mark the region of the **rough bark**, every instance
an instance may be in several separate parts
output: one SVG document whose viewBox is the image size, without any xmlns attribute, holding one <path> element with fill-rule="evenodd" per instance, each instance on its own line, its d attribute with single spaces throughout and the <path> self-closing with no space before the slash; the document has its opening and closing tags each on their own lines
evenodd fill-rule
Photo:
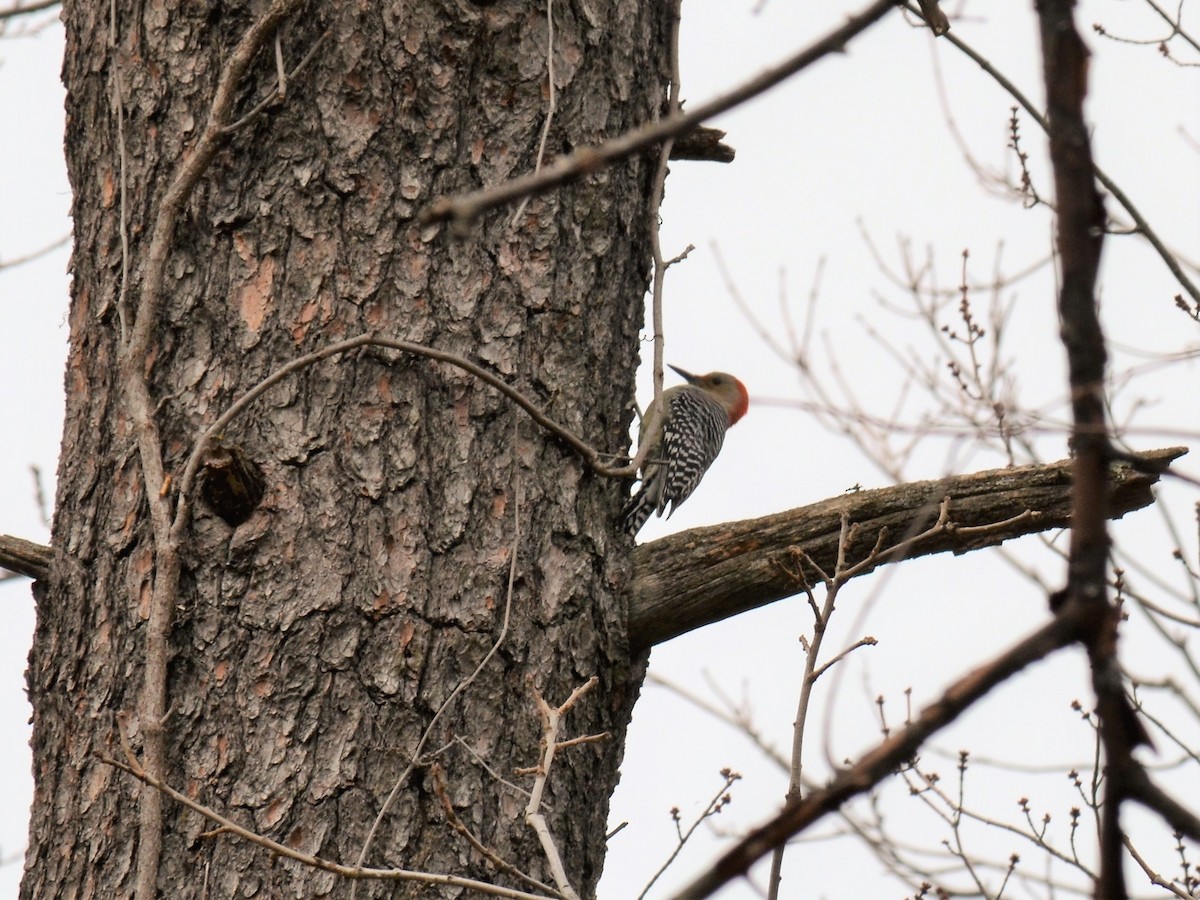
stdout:
<svg viewBox="0 0 1200 900">
<path fill-rule="evenodd" d="M 500 654 L 438 724 L 429 750 L 460 737 L 498 773 L 537 764 L 540 729 L 530 681 L 555 705 L 592 674 L 602 682 L 565 720 L 566 735 L 612 731 L 612 740 L 561 751 L 548 786 L 549 821 L 575 887 L 587 895 L 601 873 L 606 811 L 642 666 L 626 647 L 627 546 L 615 531 L 621 486 L 586 475 L 576 457 L 532 427 L 508 402 L 451 367 L 369 351 L 309 368 L 268 394 L 224 434 L 263 470 L 265 499 L 248 521 L 234 529 L 201 505 L 183 551 L 182 583 L 171 627 L 165 781 L 272 838 L 350 864 L 433 714 L 500 632 L 519 493 L 521 522 L 512 626 Z M 415 212 L 432 197 L 492 183 L 531 168 L 545 109 L 546 20 L 543 6 L 442 3 L 314 5 L 280 31 L 289 68 L 329 29 L 309 69 L 289 83 L 285 102 L 230 136 L 184 208 L 169 252 L 163 305 L 147 361 L 168 474 L 178 476 L 198 432 L 244 391 L 292 357 L 366 330 L 455 351 L 489 365 L 598 447 L 624 447 L 646 276 L 649 160 L 640 157 L 531 204 L 515 229 L 506 210 L 489 215 L 465 238 L 414 223 Z M 114 96 L 114 33 L 125 111 L 131 292 L 145 271 L 145 240 L 169 175 L 197 139 L 227 53 L 253 21 L 251 8 L 203 4 L 144 5 L 118 0 L 114 32 L 107 4 L 66 2 L 67 153 L 76 225 L 66 417 L 50 576 L 39 590 L 39 619 L 29 672 L 36 790 L 22 896 L 128 897 L 136 870 L 139 785 L 93 757 L 94 750 L 118 755 L 122 728 L 139 750 L 143 641 L 154 559 L 143 477 L 116 373 L 121 263 L 120 164 Z M 657 115 L 664 92 L 665 6 L 629 3 L 555 7 L 559 102 L 549 145 L 555 152 L 609 137 Z M 158 888 L 183 896 L 344 897 L 336 875 L 270 859 L 168 801 Z M 449 828 L 427 769 L 417 769 L 382 825 L 366 863 L 448 872 L 510 884 Z M 526 800 L 499 785 L 459 744 L 439 756 L 458 817 L 497 854 L 545 881 L 545 857 L 520 816 Z M 274 85 L 274 54 L 261 52 L 245 77 L 238 109 L 249 111 Z M 362 884 L 358 896 L 458 895 L 456 889 Z"/>
</svg>

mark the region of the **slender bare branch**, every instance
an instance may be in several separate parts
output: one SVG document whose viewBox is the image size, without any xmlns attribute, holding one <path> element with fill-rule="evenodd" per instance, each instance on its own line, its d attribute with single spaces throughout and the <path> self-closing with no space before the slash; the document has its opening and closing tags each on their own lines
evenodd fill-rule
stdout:
<svg viewBox="0 0 1200 900">
<path fill-rule="evenodd" d="M 556 74 L 554 61 L 555 53 L 555 34 L 553 0 L 546 0 L 547 36 L 547 106 L 536 154 L 533 175 L 542 170 L 550 131 L 557 108 L 557 97 Z M 510 220 L 510 227 L 516 227 L 531 197 L 524 197 Z"/>
<path fill-rule="evenodd" d="M 17 267 L 24 264 L 35 261 L 60 248 L 69 244 L 72 239 L 72 235 L 68 233 L 50 243 L 23 255 L 0 261 L 0 271 Z M 56 4 L 61 0 L 55 0 Z"/>
<path fill-rule="evenodd" d="M 559 707 L 550 707 L 535 686 L 531 686 L 543 728 L 541 744 L 542 756 L 534 772 L 535 780 L 525 812 L 525 820 L 538 836 L 556 885 L 561 894 L 569 900 L 579 900 L 579 896 L 570 883 L 557 848 L 541 809 L 543 795 L 557 750 L 570 742 L 557 740 L 561 718 L 600 682 L 597 676 L 592 676 L 588 681 L 576 688 Z"/>
<path fill-rule="evenodd" d="M 143 284 L 129 342 L 129 354 L 140 367 L 150 355 L 147 351 L 158 322 L 158 310 L 161 303 L 166 264 L 178 216 L 226 138 L 228 125 L 243 77 L 253 59 L 286 18 L 298 10 L 307 0 L 274 0 L 263 15 L 248 29 L 227 60 L 217 85 L 204 130 L 190 153 L 183 157 L 158 205 L 146 255 Z"/>
<path fill-rule="evenodd" d="M 610 477 L 631 477 L 636 471 L 630 466 L 607 466 L 600 461 L 605 455 L 593 448 L 575 433 L 551 419 L 543 410 L 497 375 L 460 355 L 411 342 L 364 334 L 337 343 L 297 358 L 274 371 L 240 397 L 199 436 L 185 467 L 179 486 L 180 510 L 184 510 L 184 505 L 210 442 L 252 403 L 268 390 L 290 376 L 325 359 L 365 346 L 377 346 L 406 352 L 450 364 L 465 371 L 494 388 L 521 408 L 541 427 L 557 437 L 578 453 L 594 472 Z M 180 530 L 186 523 L 182 515 L 177 515 L 176 528 Z"/>
<path fill-rule="evenodd" d="M 33 2 L 25 3 L 17 2 L 12 6 L 0 9 L 0 20 L 8 19 L 49 9 L 61 4 L 61 0 L 33 0 Z"/>
<path fill-rule="evenodd" d="M 481 841 L 462 821 L 455 810 L 449 794 L 444 772 L 438 763 L 430 766 L 434 792 L 452 829 L 464 837 L 473 848 L 499 870 L 507 873 L 551 897 L 564 898 L 565 895 L 548 885 L 532 877 L 507 861 Z"/>
<path fill-rule="evenodd" d="M 1117 201 L 1133 221 L 1137 232 L 1147 240 L 1179 283 L 1196 302 L 1200 303 L 1200 289 L 1185 273 L 1177 257 L 1165 244 L 1132 201 L 1116 182 L 1093 162 L 1092 167 L 1096 178 Z M 1027 113 L 1044 131 L 1049 132 L 1050 125 L 1048 120 L 1025 94 L 987 59 L 954 34 L 945 34 L 946 40 L 974 61 L 1023 107 Z M 921 13 L 912 2 L 907 2 L 904 7 L 915 14 Z"/>
<path fill-rule="evenodd" d="M 1137 849 L 1131 840 L 1126 835 L 1123 841 L 1126 850 L 1146 875 L 1151 884 L 1162 888 L 1182 900 L 1192 900 L 1194 895 L 1173 884 L 1156 871 Z"/>
<path fill-rule="evenodd" d="M 655 434 L 663 415 L 662 393 L 665 338 L 663 312 L 663 299 L 667 269 L 675 262 L 685 258 L 693 248 L 690 244 L 680 256 L 669 262 L 664 259 L 661 247 L 660 209 L 663 200 L 674 139 L 669 137 L 662 145 L 652 183 L 650 200 L 648 205 L 649 219 L 648 223 L 653 265 L 651 296 L 652 346 L 653 350 L 652 369 L 653 397 L 645 412 L 636 453 L 631 466 L 641 468 L 645 463 L 653 442 L 641 440 L 641 436 Z M 672 0 L 669 51 L 671 80 L 667 104 L 667 117 L 682 113 L 679 54 L 679 36 L 681 12 L 681 0 Z"/>
<path fill-rule="evenodd" d="M 444 197 L 434 201 L 420 214 L 421 221 L 425 224 L 449 220 L 462 224 L 470 222 L 484 212 L 523 197 L 541 194 L 690 130 L 705 120 L 735 107 L 773 87 L 829 54 L 843 52 L 848 42 L 884 16 L 895 6 L 894 0 L 876 0 L 871 5 L 817 42 L 784 62 L 707 103 L 699 105 L 689 113 L 671 116 L 647 125 L 598 146 L 582 148 L 561 158 L 541 172 L 504 182 L 493 187 L 456 197 Z"/>
<path fill-rule="evenodd" d="M 1072 604 L 1052 621 L 985 665 L 973 670 L 949 686 L 940 699 L 924 709 L 910 724 L 883 740 L 856 763 L 840 771 L 827 787 L 812 792 L 801 801 L 787 805 L 773 819 L 751 831 L 704 873 L 675 896 L 675 900 L 699 900 L 710 896 L 728 882 L 745 873 L 754 862 L 815 821 L 838 809 L 851 798 L 867 791 L 894 772 L 896 768 L 913 757 L 919 748 L 931 735 L 952 722 L 964 711 L 998 685 L 1030 665 L 1078 639 L 1087 611 L 1079 604 Z"/>
<path fill-rule="evenodd" d="M 675 848 L 650 879 L 639 894 L 637 900 L 643 900 L 657 881 L 675 861 L 683 849 L 701 824 L 721 812 L 732 800 L 729 790 L 736 781 L 740 780 L 742 775 L 727 768 L 720 773 L 724 782 L 705 807 L 694 819 L 685 832 L 681 827 L 679 809 L 672 809 L 671 814 L 676 827 L 677 839 Z"/>
<path fill-rule="evenodd" d="M 219 826 L 218 833 L 232 834 L 266 849 L 280 858 L 290 859 L 319 870 L 326 871 L 351 879 L 360 880 L 404 881 L 433 885 L 444 885 L 477 891 L 486 895 L 516 900 L 544 900 L 546 895 L 529 893 L 458 876 L 401 869 L 376 869 L 357 866 L 348 866 L 296 850 L 242 826 L 211 808 L 192 799 L 155 776 L 133 760 L 124 762 L 98 752 L 94 755 L 101 762 L 128 774 L 187 808 L 205 817 Z"/>
<path fill-rule="evenodd" d="M 1134 766 L 1126 779 L 1127 797 L 1158 813 L 1172 828 L 1196 842 L 1200 842 L 1200 815 L 1188 809 L 1173 797 L 1153 783 L 1142 766 Z"/>
<path fill-rule="evenodd" d="M 224 140 L 223 127 L 228 121 L 244 74 L 253 59 L 283 21 L 303 4 L 304 0 L 276 0 L 244 34 L 222 69 L 204 131 L 190 154 L 184 155 L 154 213 L 134 318 L 120 302 L 121 337 L 118 353 L 123 402 L 133 426 L 150 514 L 154 547 L 154 571 L 150 607 L 145 627 L 145 653 L 143 682 L 139 699 L 144 764 L 153 774 L 162 775 L 165 765 L 163 722 L 167 708 L 168 637 L 179 583 L 180 565 L 178 546 L 180 529 L 174 527 L 164 471 L 161 435 L 155 417 L 156 404 L 150 394 L 148 361 L 156 357 L 150 346 L 158 324 L 166 267 L 178 216 Z M 143 790 L 139 799 L 139 837 L 135 893 L 139 900 L 153 900 L 156 895 L 162 835 L 161 793 Z M 124 161 L 123 117 L 119 66 L 115 66 L 121 153 Z M 113 3 L 112 34 L 120 34 Z M 125 272 L 121 287 L 122 296 L 128 288 L 129 271 Z M 183 519 L 182 511 L 177 510 L 176 525 Z"/>
<path fill-rule="evenodd" d="M 285 99 L 287 82 L 295 79 L 316 56 L 331 33 L 327 30 L 317 38 L 304 56 L 290 72 L 279 71 L 275 85 L 267 93 L 266 97 L 248 112 L 237 120 L 222 127 L 222 132 L 227 135 L 243 128 L 270 107 L 280 104 Z"/>
</svg>

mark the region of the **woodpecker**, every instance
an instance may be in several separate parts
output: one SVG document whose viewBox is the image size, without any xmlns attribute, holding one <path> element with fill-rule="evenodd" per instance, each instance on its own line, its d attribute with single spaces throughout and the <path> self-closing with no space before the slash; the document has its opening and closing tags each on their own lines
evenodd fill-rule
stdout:
<svg viewBox="0 0 1200 900">
<path fill-rule="evenodd" d="M 726 431 L 744 416 L 749 406 L 748 392 L 740 380 L 726 373 L 718 372 L 697 376 L 674 366 L 669 366 L 689 383 L 663 391 L 661 421 L 652 421 L 650 415 L 643 418 L 638 447 L 649 444 L 650 450 L 640 473 L 641 484 L 624 509 L 624 529 L 631 536 L 635 535 L 653 513 L 670 516 L 690 496 L 721 449 Z"/>
</svg>

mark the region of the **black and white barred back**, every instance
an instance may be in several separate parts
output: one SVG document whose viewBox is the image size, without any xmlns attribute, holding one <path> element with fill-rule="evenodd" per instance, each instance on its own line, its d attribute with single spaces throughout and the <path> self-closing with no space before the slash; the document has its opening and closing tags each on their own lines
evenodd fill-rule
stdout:
<svg viewBox="0 0 1200 900">
<path fill-rule="evenodd" d="M 685 385 L 663 393 L 669 409 L 665 417 L 661 445 L 653 448 L 643 467 L 641 485 L 624 509 L 624 529 L 631 536 L 636 534 L 653 513 L 670 516 L 692 493 L 721 450 L 725 434 L 730 424 L 728 413 L 718 401 L 697 387 Z"/>
</svg>

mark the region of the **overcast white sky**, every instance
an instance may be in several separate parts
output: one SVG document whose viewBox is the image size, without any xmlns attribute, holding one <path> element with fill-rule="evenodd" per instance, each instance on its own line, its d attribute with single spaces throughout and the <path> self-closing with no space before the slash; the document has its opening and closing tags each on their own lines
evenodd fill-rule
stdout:
<svg viewBox="0 0 1200 900">
<path fill-rule="evenodd" d="M 938 367 L 932 344 L 919 325 L 894 310 L 912 306 L 876 266 L 860 232 L 867 228 L 891 267 L 901 269 L 899 239 L 934 259 L 942 287 L 955 287 L 966 248 L 973 280 L 990 280 L 1001 243 L 1004 271 L 1018 272 L 1048 256 L 1050 216 L 984 190 L 949 133 L 933 75 L 935 57 L 943 72 L 948 106 L 973 155 L 990 171 L 1014 172 L 1006 125 L 1012 101 L 974 64 L 893 16 L 836 56 L 718 122 L 739 154 L 734 164 L 676 163 L 667 187 L 663 250 L 669 257 L 691 242 L 698 249 L 668 275 L 667 360 L 696 371 L 723 369 L 744 378 L 755 402 L 701 488 L 670 523 L 651 522 L 643 540 L 691 526 L 764 514 L 837 494 L 856 484 L 875 487 L 889 482 L 849 441 L 823 429 L 792 403 L 808 400 L 790 363 L 772 354 L 730 298 L 715 261 L 715 243 L 748 303 L 775 337 L 786 341 L 785 307 L 800 324 L 810 286 L 823 258 L 815 360 L 827 380 L 834 360 L 868 411 L 890 415 L 902 377 L 896 363 L 867 336 L 867 328 Z M 840 681 L 819 684 L 805 762 L 824 777 L 823 742 L 835 760 L 859 753 L 879 736 L 874 696 L 883 694 L 892 723 L 902 720 L 907 687 L 917 705 L 937 695 L 946 682 L 1044 622 L 1045 596 L 992 555 L 912 562 L 846 589 L 827 640 L 828 654 L 868 633 L 880 641 L 842 664 Z M 630 824 L 612 840 L 601 898 L 632 898 L 672 848 L 671 806 L 691 816 L 720 785 L 718 771 L 727 765 L 745 775 L 716 825 L 728 833 L 761 822 L 777 808 L 787 781 L 750 743 L 655 685 L 647 685 L 636 712 L 612 819 Z M 1089 112 L 1099 164 L 1123 187 L 1172 248 L 1200 256 L 1199 69 L 1180 69 L 1149 48 L 1119 44 L 1088 34 L 1094 55 Z M 47 542 L 28 468 L 40 466 L 50 498 L 61 426 L 67 250 L 0 274 L 0 532 Z M 991 816 L 1016 821 L 1018 795 L 1062 826 L 1073 803 L 1065 770 L 1090 759 L 1091 734 L 1068 705 L 1090 697 L 1080 655 L 1069 652 L 1009 685 L 935 743 L 945 751 L 1060 765 L 1044 779 L 973 766 L 969 792 Z M 0 258 L 19 257 L 68 233 L 70 197 L 62 161 L 61 27 L 53 23 L 36 36 L 0 41 Z M 712 699 L 711 682 L 753 710 L 755 722 L 780 750 L 788 748 L 803 658 L 798 640 L 813 618 L 804 601 L 792 599 L 656 648 L 651 670 Z M 695 105 L 813 40 L 863 3 L 765 3 L 691 0 L 683 12 L 683 96 Z M 1101 305 L 1117 369 L 1200 348 L 1200 330 L 1170 302 L 1179 289 L 1141 239 L 1127 235 L 1107 240 Z M 21 851 L 31 790 L 23 674 L 34 617 L 27 581 L 0 583 L 0 798 L 0 853 Z M 1056 332 L 1052 273 L 1047 266 L 1002 295 L 1014 305 L 1006 346 L 1021 403 L 1061 420 L 1065 381 Z M 1195 359 L 1140 375 L 1116 400 L 1118 417 L 1138 408 L 1130 444 L 1145 448 L 1192 442 L 1200 424 Z M 906 889 L 881 877 L 882 865 L 845 840 L 795 846 L 785 867 L 785 897 L 901 897 Z M 966 2 L 955 31 L 1040 102 L 1037 32 L 1031 3 Z M 904 475 L 918 479 L 1000 465 L 1002 459 L 966 440 L 932 440 L 922 443 Z M 1080 4 L 1080 22 L 1132 37 L 1161 37 L 1167 31 L 1141 1 L 1089 0 Z M 1173 567 L 1156 512 L 1147 510 L 1118 525 L 1117 540 L 1165 572 Z M 1144 679 L 1180 668 L 1137 615 L 1126 628 L 1125 659 Z M 904 838 L 936 848 L 951 834 L 894 786 L 884 799 Z M 714 830 L 703 826 L 652 896 L 688 881 L 722 844 Z M 1195 492 L 1176 484 L 1163 493 L 1184 534 L 1182 549 L 1196 566 Z M 970 836 L 991 859 L 1017 852 L 1040 872 L 1043 864 L 1030 844 L 992 830 Z M 1036 185 L 1051 194 L 1042 136 L 1025 116 L 1021 126 Z M 1175 872 L 1171 841 L 1139 817 L 1144 852 L 1164 871 Z M 1053 584 L 1062 580 L 1061 563 L 1028 539 L 1014 550 Z M 1065 437 L 1052 431 L 1036 438 L 1046 460 L 1065 456 Z M 16 896 L 19 865 L 0 866 L 0 896 Z M 923 759 L 953 783 L 955 765 L 930 750 Z M 721 894 L 730 899 L 757 895 L 744 882 Z M 905 419 L 918 420 L 921 397 L 911 398 Z M 978 291 L 975 310 L 985 315 L 989 296 Z M 1178 776 L 1200 787 L 1195 766 Z M 1194 723 L 1186 736 L 1195 752 L 1200 742 Z"/>
</svg>

